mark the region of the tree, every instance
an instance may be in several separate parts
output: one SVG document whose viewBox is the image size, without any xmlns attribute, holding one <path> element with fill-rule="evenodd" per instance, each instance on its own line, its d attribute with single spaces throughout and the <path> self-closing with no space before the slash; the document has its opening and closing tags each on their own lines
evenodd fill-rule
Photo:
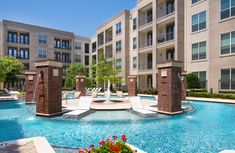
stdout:
<svg viewBox="0 0 235 153">
<path fill-rule="evenodd" d="M 86 80 L 86 87 L 90 88 L 94 88 L 96 85 L 96 60 L 94 59 L 93 58 L 89 69 L 89 76 Z"/>
<path fill-rule="evenodd" d="M 188 88 L 189 89 L 197 89 L 201 88 L 200 81 L 198 77 L 195 73 L 189 73 L 189 75 L 188 73 L 186 77 Z"/>
<path fill-rule="evenodd" d="M 5 56 L 4 58 L 0 60 L 0 82 L 15 82 L 17 80 L 17 76 L 15 75 L 22 73 L 22 72 L 24 69 L 24 65 L 18 60 L 12 57 Z"/>
<path fill-rule="evenodd" d="M 105 86 L 105 85 L 108 81 L 109 79 L 112 84 L 117 83 L 121 83 L 121 80 L 119 76 L 118 78 L 118 73 L 122 70 L 118 68 L 116 68 L 115 63 L 116 62 L 112 61 L 108 63 L 107 62 L 104 55 L 102 54 L 101 53 L 99 60 L 98 59 L 98 64 L 96 64 L 96 70 L 97 74 L 96 79 L 97 84 L 101 86 Z"/>
<path fill-rule="evenodd" d="M 66 70 L 67 78 L 66 76 L 65 83 L 65 88 L 75 88 L 76 84 L 76 79 L 74 78 L 78 75 L 85 75 L 85 67 L 84 69 L 83 65 L 79 64 L 73 64 L 69 66 Z"/>
</svg>

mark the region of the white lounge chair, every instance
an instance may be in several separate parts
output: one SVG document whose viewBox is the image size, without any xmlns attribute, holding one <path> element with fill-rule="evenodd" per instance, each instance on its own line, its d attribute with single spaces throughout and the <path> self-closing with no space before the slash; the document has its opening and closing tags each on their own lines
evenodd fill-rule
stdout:
<svg viewBox="0 0 235 153">
<path fill-rule="evenodd" d="M 122 98 L 123 96 L 123 92 L 121 91 L 116 91 L 117 97 L 118 97 Z"/>
<path fill-rule="evenodd" d="M 74 98 L 77 99 L 80 97 L 81 92 L 80 91 L 76 91 L 75 93 L 74 91 Z"/>
<path fill-rule="evenodd" d="M 92 95 L 91 93 L 92 97 L 92 98 L 96 98 L 98 94 L 97 91 L 92 91 Z"/>
<path fill-rule="evenodd" d="M 157 113 L 155 112 L 144 109 L 142 105 L 141 100 L 139 96 L 134 96 L 136 97 L 129 97 L 129 101 L 130 101 L 132 107 L 132 111 L 138 115 L 142 117 L 150 117 L 157 116 Z"/>
<path fill-rule="evenodd" d="M 89 114 L 90 112 L 90 108 L 92 101 L 92 97 L 83 96 L 81 97 L 80 98 L 78 104 L 78 109 L 64 114 L 63 117 L 68 118 L 77 118 L 75 119 L 81 118 Z"/>
<path fill-rule="evenodd" d="M 98 88 L 97 92 L 100 92 L 102 88 Z"/>
</svg>

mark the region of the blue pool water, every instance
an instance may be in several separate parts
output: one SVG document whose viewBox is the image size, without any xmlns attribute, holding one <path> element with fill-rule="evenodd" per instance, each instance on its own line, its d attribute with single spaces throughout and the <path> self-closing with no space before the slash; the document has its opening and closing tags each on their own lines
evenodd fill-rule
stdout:
<svg viewBox="0 0 235 153">
<path fill-rule="evenodd" d="M 171 117 L 163 117 L 159 119 L 154 118 L 150 119 L 144 119 L 126 111 L 102 112 L 97 112 L 80 120 L 65 120 L 60 117 L 48 119 L 50 118 L 35 117 L 31 114 L 32 106 L 27 106 L 22 102 L 0 102 L 0 141 L 4 141 L 37 136 L 45 136 L 51 144 L 58 146 L 81 147 L 87 147 L 91 144 L 96 144 L 101 140 L 107 138 L 107 136 L 126 134 L 128 139 L 128 142 L 150 153 L 177 153 L 182 152 L 186 153 L 190 152 L 197 153 L 214 153 L 226 149 L 235 149 L 235 105 L 227 104 L 210 103 L 200 102 L 191 102 L 197 109 L 189 115 L 184 114 Z"/>
</svg>

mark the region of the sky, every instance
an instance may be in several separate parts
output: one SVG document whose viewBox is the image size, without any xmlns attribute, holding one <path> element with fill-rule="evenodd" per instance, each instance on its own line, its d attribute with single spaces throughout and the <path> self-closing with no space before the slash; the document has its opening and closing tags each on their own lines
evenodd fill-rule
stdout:
<svg viewBox="0 0 235 153">
<path fill-rule="evenodd" d="M 91 36 L 95 35 L 97 27 L 109 19 L 113 16 L 125 9 L 130 9 L 134 8 L 136 4 L 136 0 L 2 0 L 0 7 L 0 20 L 9 20 L 26 23 L 55 29 L 73 32 L 78 35 L 87 36 Z"/>
</svg>

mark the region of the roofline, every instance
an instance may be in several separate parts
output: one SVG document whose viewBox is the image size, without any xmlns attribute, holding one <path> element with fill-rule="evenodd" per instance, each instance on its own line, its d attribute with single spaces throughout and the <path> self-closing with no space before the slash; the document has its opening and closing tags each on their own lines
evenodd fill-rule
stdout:
<svg viewBox="0 0 235 153">
<path fill-rule="evenodd" d="M 52 30 L 56 32 L 63 32 L 68 34 L 75 35 L 73 32 L 70 32 L 56 29 L 44 27 L 36 25 L 30 24 L 19 22 L 8 20 L 3 19 L 2 21 L 4 25 L 5 23 L 8 24 L 6 23 L 13 24 L 17 24 L 25 26 L 29 26 L 33 27 L 38 28 L 49 30 Z"/>
<path fill-rule="evenodd" d="M 109 19 L 99 26 L 97 27 L 97 31 L 98 30 L 105 26 L 106 25 L 110 22 L 122 15 L 126 13 L 130 13 L 130 11 L 126 9 L 122 11 L 117 14 Z"/>
</svg>

